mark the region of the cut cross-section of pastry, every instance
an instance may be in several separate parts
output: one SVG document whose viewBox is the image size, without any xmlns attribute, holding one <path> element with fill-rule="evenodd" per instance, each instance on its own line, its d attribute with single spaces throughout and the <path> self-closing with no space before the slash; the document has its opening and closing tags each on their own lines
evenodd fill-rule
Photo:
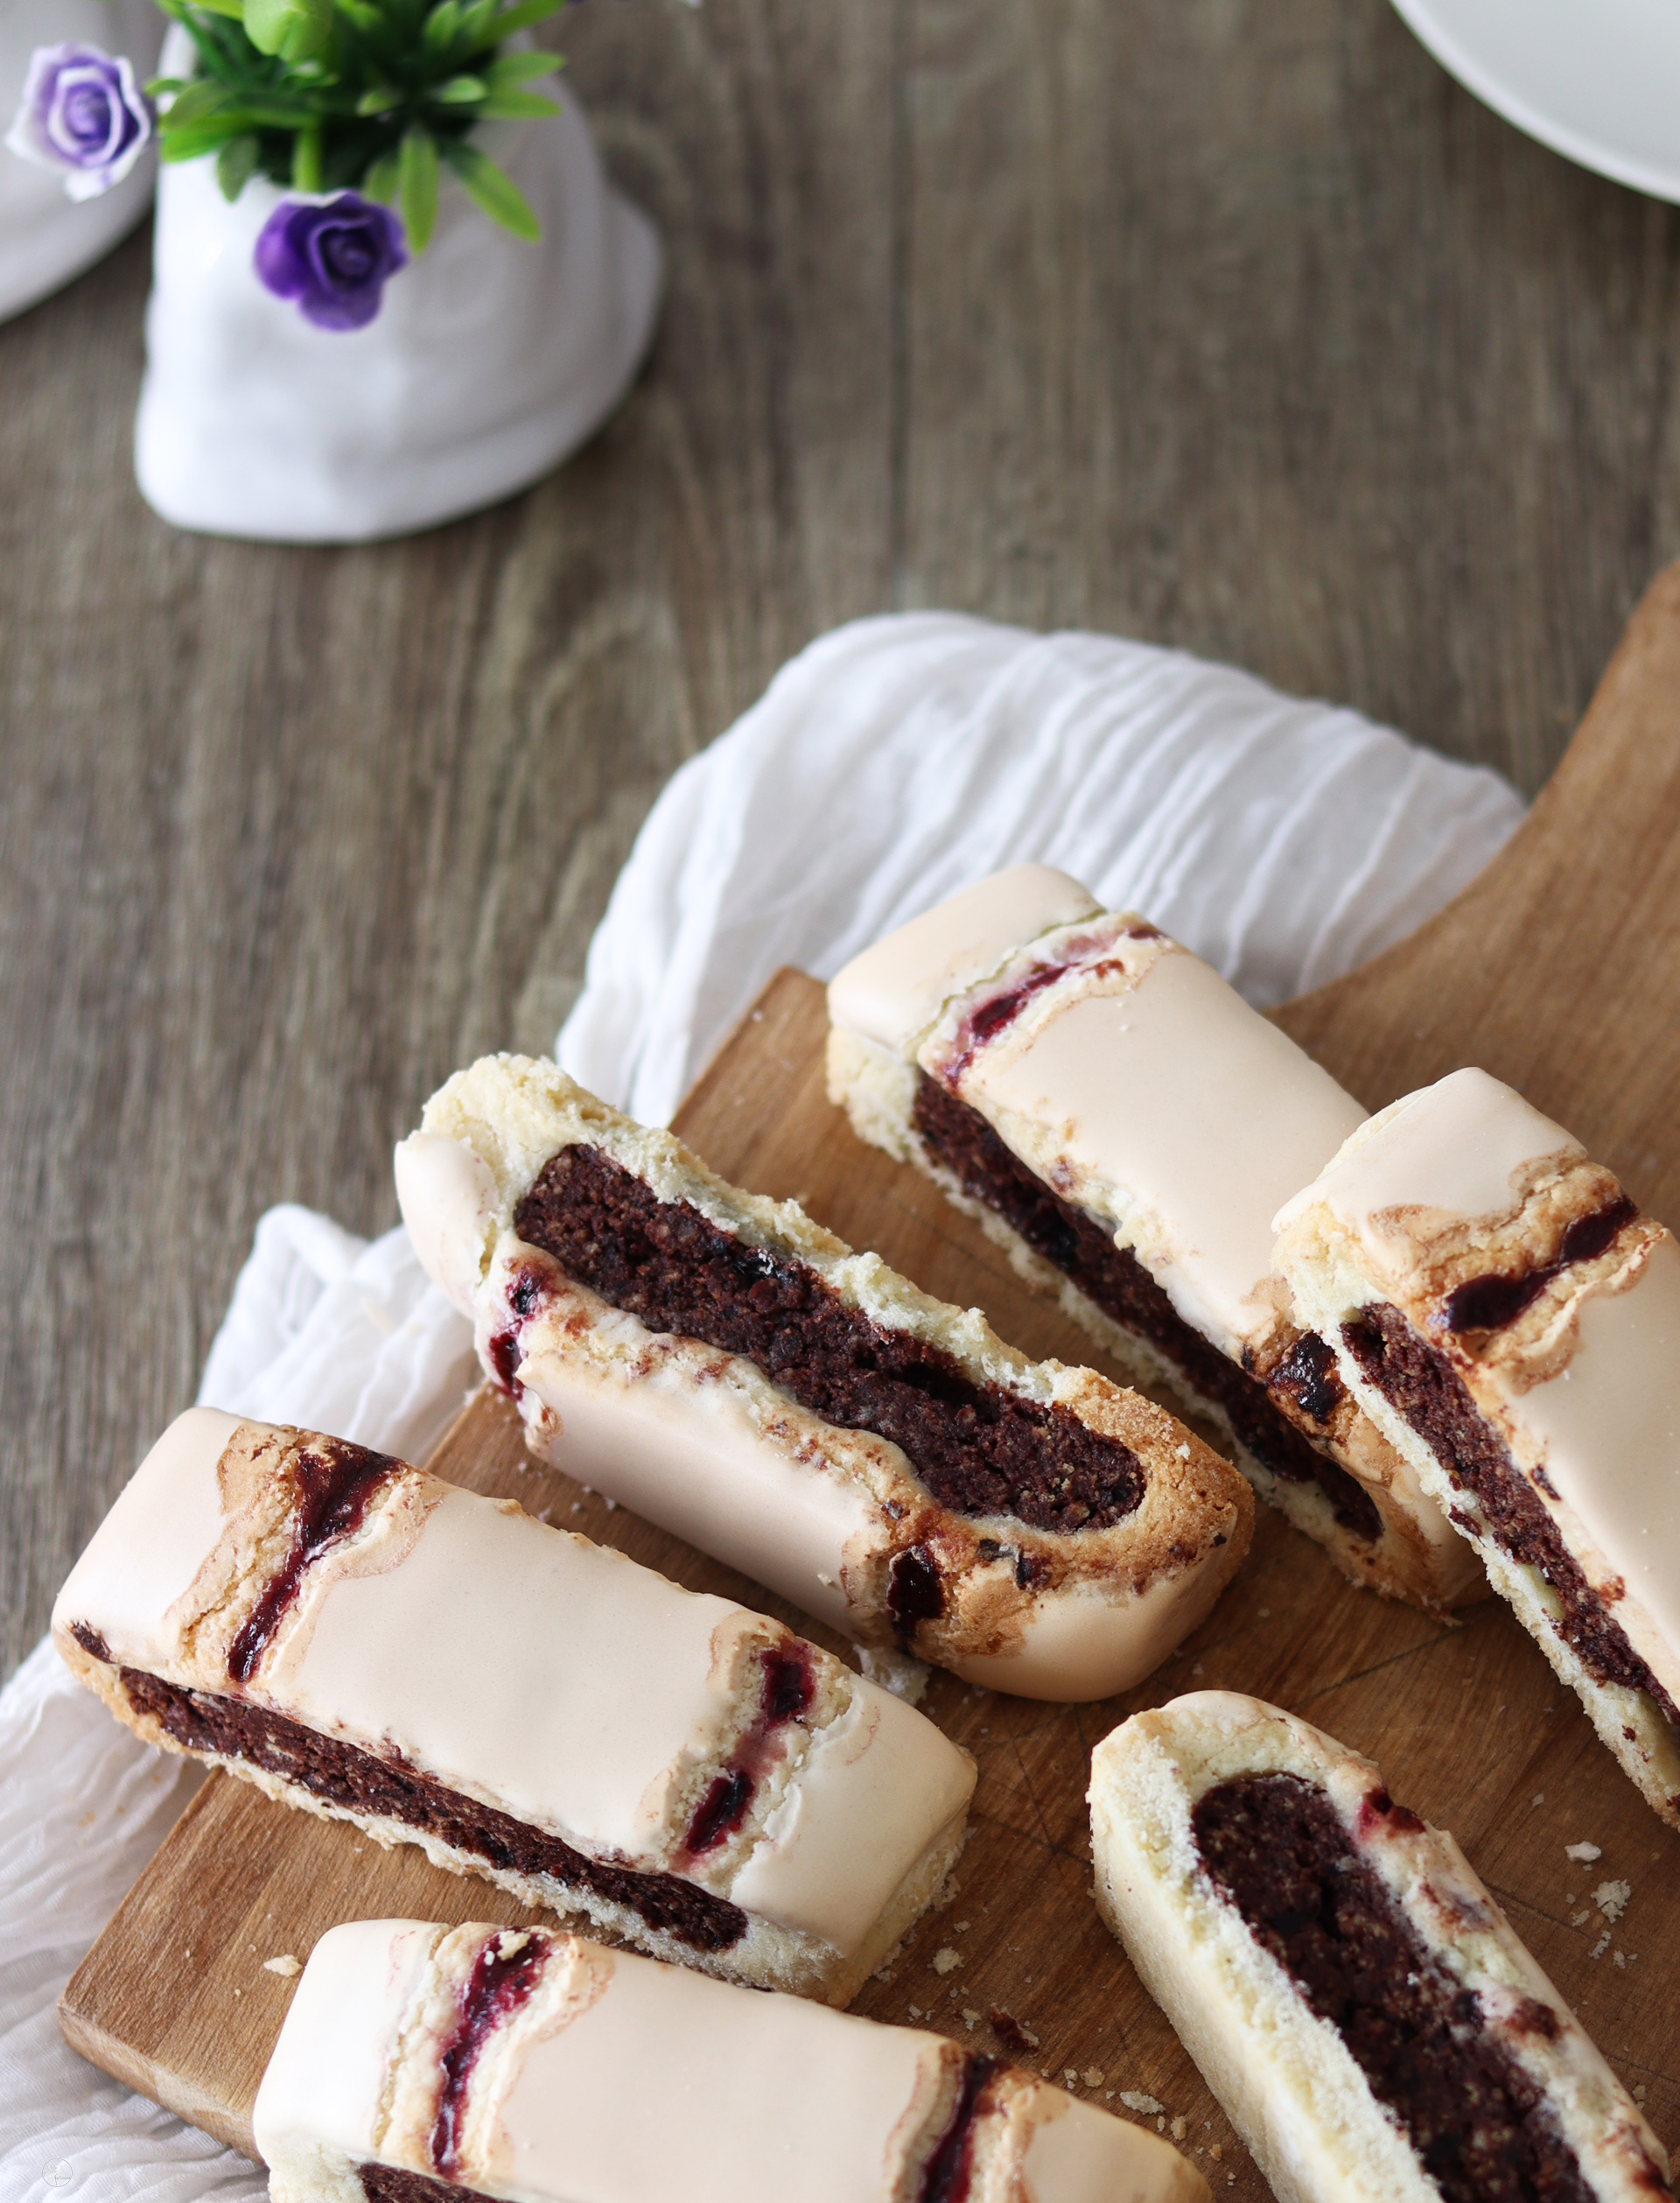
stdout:
<svg viewBox="0 0 1680 2203">
<path fill-rule="evenodd" d="M 1488 1575 L 1584 1704 L 1604 1741 L 1662 1817 L 1680 1828 L 1680 1246 L 1571 1135 L 1485 1071 L 1465 1069 L 1395 1104 L 1359 1129 L 1320 1176 L 1281 1212 L 1277 1253 L 1307 1318 L 1337 1347 L 1343 1379 L 1483 1554 Z"/>
<path fill-rule="evenodd" d="M 354 1822 L 382 1844 L 416 1842 L 439 1867 L 481 1874 L 528 1904 L 586 1918 L 656 1954 L 738 1980 L 844 2003 L 939 1891 L 962 1846 L 974 1762 L 925 1718 L 774 1622 L 721 1598 L 690 1594 L 615 1552 L 345 1441 L 194 1409 L 172 1424 L 121 1494 L 58 1597 L 52 1634 L 71 1670 L 145 1740 L 220 1765 L 280 1801 Z"/>
<path fill-rule="evenodd" d="M 1097 1904 L 1283 2203 L 1662 2203 L 1668 2167 L 1662 2144 L 1451 1838 L 1390 1798 L 1378 1769 L 1298 1718 L 1248 1697 L 1211 1691 L 1180 1698 L 1122 1723 L 1094 1751 L 1090 1796 Z"/>
<path fill-rule="evenodd" d="M 1141 1680 L 1208 1611 L 1248 1547 L 1253 1504 L 1241 1477 L 1161 1407 L 1088 1371 L 1031 1362 L 998 1338 L 979 1312 L 948 1307 L 813 1224 L 798 1207 L 745 1194 L 717 1177 L 669 1133 L 645 1128 L 598 1101 L 550 1063 L 503 1056 L 484 1059 L 447 1082 L 396 1154 L 397 1191 L 421 1260 L 473 1319 L 485 1368 L 515 1400 L 537 1456 L 736 1567 L 864 1644 L 909 1650 L 983 1686 L 1050 1700 L 1100 1698 Z"/>
<path fill-rule="evenodd" d="M 299 1980 L 256 2101 L 255 2141 L 270 2170 L 271 2203 L 1207 2203 L 1207 2185 L 1171 2144 L 1039 2079 L 944 2038 L 731 1987 L 570 1936 L 528 1930 L 382 1920 L 342 1924 L 318 1941 Z"/>
<path fill-rule="evenodd" d="M 1459 1604 L 1482 1588 L 1477 1557 L 1344 1389 L 1331 1347 L 1297 1323 L 1271 1257 L 1271 1219 L 1278 1206 L 1320 1168 L 1363 1116 L 1357 1102 L 1210 968 L 1136 914 L 1103 912 L 1078 881 L 1032 864 L 995 876 L 931 910 L 854 959 L 830 985 L 829 1090 L 861 1137 L 924 1171 L 1124 1366 L 1214 1422 L 1260 1494 L 1324 1547 L 1351 1580 L 1432 1609 Z"/>
</svg>

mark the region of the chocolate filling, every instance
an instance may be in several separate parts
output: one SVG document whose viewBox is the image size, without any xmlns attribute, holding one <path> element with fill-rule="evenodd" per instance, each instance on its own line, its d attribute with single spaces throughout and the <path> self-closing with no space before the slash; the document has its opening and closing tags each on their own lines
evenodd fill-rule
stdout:
<svg viewBox="0 0 1680 2203">
<path fill-rule="evenodd" d="M 529 1999 L 553 1947 L 546 1937 L 528 1934 L 515 1949 L 506 1948 L 516 1937 L 506 1930 L 481 1947 L 458 1997 L 456 2026 L 441 2050 L 439 2092 L 429 2140 L 429 2153 L 437 2172 L 451 2179 L 458 2169 L 467 2087 L 482 2048 L 491 2034 Z"/>
<path fill-rule="evenodd" d="M 1372 1543 L 1383 1534 L 1381 1512 L 1355 1478 L 1321 1454 L 1270 1399 L 1264 1385 L 1224 1356 L 1179 1315 L 1164 1290 L 1129 1249 L 1120 1248 L 1096 1220 L 1057 1195 L 1012 1152 L 979 1113 L 923 1073 L 920 1075 L 913 1121 L 919 1134 L 970 1194 L 993 1210 L 1038 1253 L 1060 1271 L 1118 1325 L 1151 1344 L 1180 1370 L 1194 1392 L 1222 1407 L 1240 1442 L 1268 1471 L 1287 1483 L 1316 1483 L 1326 1497 L 1339 1526 Z M 1322 1419 L 1290 1382 L 1283 1384 L 1317 1421 Z M 1306 1386 L 1332 1408 L 1326 1385 Z"/>
<path fill-rule="evenodd" d="M 1563 1235 L 1557 1257 L 1521 1274 L 1490 1273 L 1468 1280 L 1453 1290 L 1444 1305 L 1447 1330 L 1453 1334 L 1502 1329 L 1517 1319 L 1558 1277 L 1574 1264 L 1596 1259 L 1608 1249 L 1623 1226 L 1640 1214 L 1633 1200 L 1620 1196 L 1571 1224 Z"/>
<path fill-rule="evenodd" d="M 397 1757 L 377 1756 L 242 1699 L 182 1688 L 142 1671 L 124 1667 L 119 1672 L 129 1699 L 138 1711 L 153 1715 L 170 1736 L 188 1750 L 248 1761 L 341 1808 L 424 1829 L 452 1847 L 499 1869 L 542 1875 L 632 1909 L 651 1926 L 697 1950 L 719 1951 L 732 1947 L 746 1932 L 747 1918 L 738 1906 L 676 1877 L 614 1866 L 587 1857 L 556 1838 L 421 1774 Z"/>
<path fill-rule="evenodd" d="M 290 1551 L 234 1640 L 228 1654 L 228 1672 L 234 1682 L 248 1681 L 276 1627 L 297 1598 L 304 1571 L 322 1553 L 360 1527 L 369 1502 L 403 1464 L 393 1458 L 332 1437 L 313 1437 L 291 1457 L 290 1470 L 296 1480 Z"/>
<path fill-rule="evenodd" d="M 359 2166 L 359 2177 L 368 2203 L 494 2203 L 480 2192 L 402 2169 L 370 2162 Z"/>
<path fill-rule="evenodd" d="M 1326 1793 L 1292 1773 L 1239 1776 L 1209 1789 L 1194 1808 L 1193 1823 L 1203 1863 L 1260 1943 L 1284 1967 L 1314 2014 L 1335 2028 L 1378 2101 L 1395 2115 L 1447 2203 L 1591 2203 L 1592 2192 L 1542 2093 L 1503 2043 L 1486 2033 L 1477 1997 L 1452 1978 L 1354 1846 Z M 1366 1803 L 1374 1815 L 1394 1810 L 1379 1793 Z"/>
<path fill-rule="evenodd" d="M 1044 1532 L 1110 1527 L 1137 1509 L 1145 1488 L 1143 1465 L 1125 1445 L 1091 1429 L 1064 1407 L 1030 1402 L 997 1385 L 974 1382 L 948 1352 L 853 1309 L 806 1264 L 742 1243 L 687 1203 L 662 1202 L 640 1179 L 595 1147 L 568 1147 L 551 1158 L 514 1212 L 519 1237 L 551 1255 L 571 1277 L 658 1332 L 684 1336 L 751 1360 L 802 1405 L 840 1427 L 869 1431 L 899 1444 L 936 1501 L 965 1515 L 1010 1514 Z"/>
<path fill-rule="evenodd" d="M 981 2109 L 984 2090 L 1001 2065 L 998 2059 L 982 2054 L 970 2054 L 965 2058 L 958 2095 L 949 2121 L 928 2160 L 917 2193 L 917 2203 L 965 2203 L 970 2192 L 975 2124 Z"/>
<path fill-rule="evenodd" d="M 1368 1306 L 1342 1328 L 1342 1340 L 1366 1377 L 1431 1449 L 1455 1486 L 1474 1495 L 1490 1534 L 1514 1561 L 1535 1568 L 1554 1591 L 1563 1610 L 1552 1624 L 1595 1680 L 1647 1693 L 1668 1723 L 1680 1728 L 1680 1712 L 1593 1590 L 1541 1500 L 1521 1471 L 1502 1437 L 1480 1413 L 1469 1392 L 1446 1357 L 1418 1335 L 1398 1309 L 1382 1303 Z"/>
</svg>

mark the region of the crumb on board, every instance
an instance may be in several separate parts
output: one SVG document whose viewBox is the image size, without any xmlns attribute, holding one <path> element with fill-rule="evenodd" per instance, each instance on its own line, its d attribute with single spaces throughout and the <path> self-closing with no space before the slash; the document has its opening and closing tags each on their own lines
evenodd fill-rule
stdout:
<svg viewBox="0 0 1680 2203">
<path fill-rule="evenodd" d="M 964 1933 L 970 1931 L 972 1923 L 965 1919 L 957 1921 L 953 1924 L 953 1933 Z"/>
<path fill-rule="evenodd" d="M 1023 2024 L 1005 2008 L 995 2004 L 988 2012 L 989 2023 L 1004 2047 L 1017 2056 L 1040 2046 L 1040 2037 Z"/>
<path fill-rule="evenodd" d="M 923 2016 L 921 2008 L 911 2003 L 907 2007 L 909 2017 L 915 2021 L 920 2019 Z"/>
<path fill-rule="evenodd" d="M 1158 2101 L 1147 2094 L 1129 2090 L 1120 2092 L 1119 2101 L 1130 2110 L 1142 2115 L 1157 2115 L 1164 2113 L 1165 2108 Z"/>
<path fill-rule="evenodd" d="M 1531 1801 L 1531 1810 L 1541 1807 L 1545 1803 L 1544 1793 L 1536 1793 Z"/>
<path fill-rule="evenodd" d="M 1624 1880 L 1605 1880 L 1592 1891 L 1592 1901 L 1605 1919 L 1614 1925 L 1620 1919 L 1633 1894 L 1631 1884 Z"/>
<path fill-rule="evenodd" d="M 286 1978 L 295 1977 L 302 1970 L 299 1961 L 290 1953 L 272 1957 L 263 1961 L 262 1970 Z"/>
<path fill-rule="evenodd" d="M 1600 1934 L 1589 1954 L 1590 1958 L 1595 1961 L 1601 1957 L 1612 1940 L 1612 1930 L 1606 1927 Z"/>
<path fill-rule="evenodd" d="M 1217 2163 L 1222 2161 L 1222 2145 L 1215 2142 L 1211 2145 L 1209 2153 L 1213 2160 Z"/>
<path fill-rule="evenodd" d="M 958 1953 L 951 1946 L 943 1946 L 935 1953 L 932 1961 L 933 1969 L 942 1977 L 948 1975 L 963 1962 Z"/>
<path fill-rule="evenodd" d="M 1093 2090 L 1102 2087 L 1105 2076 L 1103 2070 L 1093 2066 L 1085 2069 L 1081 2077 L 1085 2087 Z"/>
<path fill-rule="evenodd" d="M 1573 1927 L 1578 1928 L 1587 1924 L 1592 1917 L 1591 1906 L 1581 1910 L 1572 1916 L 1570 1924 Z"/>
<path fill-rule="evenodd" d="M 1602 1856 L 1601 1848 L 1589 1842 L 1581 1842 L 1564 1846 L 1566 1856 L 1573 1861 L 1583 1863 L 1592 1863 Z"/>
<path fill-rule="evenodd" d="M 1180 2143 L 1185 2140 L 1187 2131 L 1187 2118 L 1183 2115 L 1179 2115 L 1171 2121 L 1169 2131 L 1173 2141 Z"/>
<path fill-rule="evenodd" d="M 976 2009 L 964 2007 L 962 2015 L 966 2027 L 971 2031 L 978 2023 L 982 2016 L 981 2012 Z"/>
<path fill-rule="evenodd" d="M 1070 2089 L 1077 2086 L 1079 2078 L 1076 2069 L 1070 2067 L 1064 2070 L 1063 2078 L 1064 2085 Z"/>
</svg>

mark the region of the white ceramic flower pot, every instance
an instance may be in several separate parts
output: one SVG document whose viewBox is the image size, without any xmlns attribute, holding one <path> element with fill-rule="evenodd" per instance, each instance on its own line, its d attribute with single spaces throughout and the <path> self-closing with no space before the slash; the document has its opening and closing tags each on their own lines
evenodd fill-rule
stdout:
<svg viewBox="0 0 1680 2203">
<path fill-rule="evenodd" d="M 209 159 L 163 167 L 158 197 L 153 291 L 147 314 L 148 363 L 136 419 L 136 464 L 141 493 L 163 517 L 182 528 L 267 541 L 350 542 L 416 530 L 486 505 L 536 480 L 584 441 L 622 399 L 651 336 L 662 285 L 662 254 L 653 224 L 607 186 L 585 118 L 562 86 L 558 117 L 486 130 L 484 147 L 518 183 L 542 226 L 540 243 L 522 243 L 492 223 L 451 179 L 443 187 L 436 230 L 425 252 L 387 282 L 378 317 L 360 331 L 324 332 L 262 286 L 252 266 L 257 233 L 287 193 L 257 178 L 231 206 L 222 198 Z"/>
<path fill-rule="evenodd" d="M 139 221 L 150 200 L 155 179 L 155 157 L 150 147 L 130 173 L 107 193 L 79 203 L 66 198 L 61 176 L 32 165 L 0 147 L 0 319 L 18 313 L 62 285 L 104 255 Z M 81 40 L 130 59 L 142 84 L 155 74 L 166 21 L 150 0 L 0 0 L 0 132 L 19 106 L 32 51 L 38 47 Z"/>
</svg>

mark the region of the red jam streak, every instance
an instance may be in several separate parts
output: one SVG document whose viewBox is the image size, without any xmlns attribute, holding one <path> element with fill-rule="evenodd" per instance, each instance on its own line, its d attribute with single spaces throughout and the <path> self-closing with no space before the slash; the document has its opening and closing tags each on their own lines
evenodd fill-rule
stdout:
<svg viewBox="0 0 1680 2203">
<path fill-rule="evenodd" d="M 494 1334 L 488 1342 L 487 1353 L 496 1381 L 500 1388 L 511 1397 L 516 1398 L 519 1389 L 515 1374 L 522 1358 L 518 1331 L 508 1330 Z"/>
<path fill-rule="evenodd" d="M 434 2169 L 446 2179 L 454 2179 L 458 2171 L 467 2087 L 474 2066 L 488 2037 L 527 2002 L 537 1983 L 552 1947 L 548 1938 L 539 1933 L 504 1931 L 481 1948 L 458 1999 L 456 2025 L 440 2058 L 443 2078 L 428 2148 Z M 517 1940 L 520 1947 L 509 1952 L 505 1947 Z"/>
<path fill-rule="evenodd" d="M 1564 1235 L 1557 1259 L 1518 1276 L 1493 1273 L 1467 1280 L 1448 1295 L 1443 1308 L 1444 1328 L 1452 1334 L 1500 1330 L 1516 1321 L 1563 1272 L 1573 1264 L 1594 1260 L 1607 1250 L 1623 1226 L 1639 1215 L 1636 1204 L 1624 1195 L 1571 1224 Z"/>
<path fill-rule="evenodd" d="M 896 1555 L 889 1568 L 886 1603 L 888 1614 L 896 1632 L 906 1645 L 913 1639 L 920 1620 L 939 1618 L 944 1609 L 943 1588 L 934 1560 L 926 1547 L 916 1544 Z"/>
<path fill-rule="evenodd" d="M 1002 2061 L 981 2054 L 966 2059 L 957 2101 L 948 2126 L 928 2158 L 917 2194 L 917 2203 L 965 2203 L 970 2192 L 975 2125 L 983 2093 Z"/>
<path fill-rule="evenodd" d="M 1141 923 L 1114 933 L 1083 937 L 1066 945 L 1060 958 L 1034 965 L 1014 986 L 987 999 L 963 1020 L 953 1053 L 940 1070 L 941 1082 L 955 1092 L 977 1053 L 1015 1022 L 1032 999 L 1077 969 L 1095 980 L 1125 972 L 1123 959 L 1099 954 L 1119 940 L 1161 938 L 1158 929 Z"/>
<path fill-rule="evenodd" d="M 742 1826 L 767 1760 L 772 1736 L 790 1722 L 803 1721 L 815 1696 L 815 1677 L 809 1648 L 796 1639 L 765 1651 L 760 1656 L 763 1678 L 759 1714 L 740 1741 L 731 1764 L 712 1780 L 692 1817 L 683 1843 L 679 1866 L 718 1848 Z"/>
<path fill-rule="evenodd" d="M 1387 1790 L 1378 1789 L 1367 1793 L 1362 1800 L 1355 1817 L 1355 1840 L 1363 1841 L 1378 1828 L 1395 1834 L 1415 1834 L 1423 1832 L 1426 1824 L 1410 1808 L 1395 1805 Z"/>
<path fill-rule="evenodd" d="M 291 1466 L 298 1487 L 292 1518 L 292 1542 L 286 1558 L 233 1641 L 228 1661 L 228 1674 L 238 1684 L 248 1681 L 281 1621 L 297 1598 L 305 1570 L 326 1550 L 360 1528 L 371 1499 L 403 1467 L 400 1461 L 344 1442 L 326 1439 L 298 1452 Z"/>
</svg>

